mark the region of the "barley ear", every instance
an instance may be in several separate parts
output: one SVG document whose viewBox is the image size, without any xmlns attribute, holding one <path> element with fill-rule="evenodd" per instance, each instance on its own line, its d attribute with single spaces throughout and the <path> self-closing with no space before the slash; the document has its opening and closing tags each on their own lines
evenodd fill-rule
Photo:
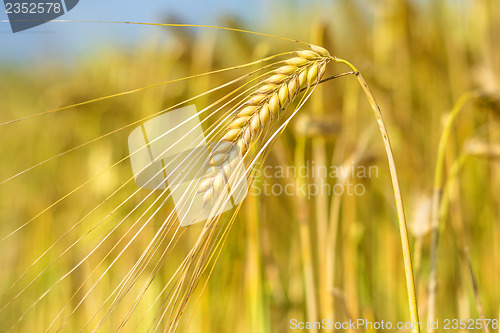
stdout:
<svg viewBox="0 0 500 333">
<path fill-rule="evenodd" d="M 218 145 L 213 151 L 211 162 L 200 182 L 198 192 L 203 194 L 203 204 L 207 205 L 217 199 L 223 190 L 231 172 L 231 155 L 235 156 L 239 154 L 244 157 L 249 148 L 270 128 L 277 123 L 282 112 L 290 105 L 301 90 L 318 83 L 325 71 L 327 63 L 333 59 L 327 50 L 318 46 L 311 46 L 311 50 L 300 50 L 296 52 L 295 56 L 284 61 L 285 64 L 270 72 L 267 77 L 258 86 L 238 107 L 222 139 L 222 143 L 231 147 L 223 151 Z"/>
</svg>

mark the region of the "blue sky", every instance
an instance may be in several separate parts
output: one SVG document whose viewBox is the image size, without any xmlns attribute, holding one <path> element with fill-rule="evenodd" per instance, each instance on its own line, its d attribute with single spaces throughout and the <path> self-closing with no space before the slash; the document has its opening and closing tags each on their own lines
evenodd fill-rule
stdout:
<svg viewBox="0 0 500 333">
<path fill-rule="evenodd" d="M 0 22 L 0 60 L 23 61 L 41 60 L 45 57 L 58 58 L 62 59 L 73 53 L 82 51 L 91 46 L 105 43 L 110 40 L 121 43 L 133 42 L 149 29 L 155 28 L 130 25 L 76 23 L 64 23 L 52 22 L 21 32 L 13 34 L 8 22 Z M 159 22 L 169 14 L 175 15 L 185 23 L 206 24 L 216 24 L 218 19 L 224 14 L 233 14 L 250 22 L 259 16 L 257 12 L 265 6 L 266 0 L 253 1 L 250 7 L 249 2 L 233 0 L 179 0 L 173 1 L 157 0 L 135 1 L 113 0 L 80 0 L 79 4 L 72 10 L 60 18 L 66 20 L 95 20 L 114 21 Z M 0 6 L 0 20 L 8 20 L 3 2 Z M 248 7 L 252 8 L 251 15 L 249 15 Z"/>
</svg>

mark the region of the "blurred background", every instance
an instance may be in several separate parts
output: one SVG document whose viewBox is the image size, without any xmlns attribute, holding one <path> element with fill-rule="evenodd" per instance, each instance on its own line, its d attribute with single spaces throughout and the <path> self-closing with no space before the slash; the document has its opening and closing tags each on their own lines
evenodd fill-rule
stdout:
<svg viewBox="0 0 500 333">
<path fill-rule="evenodd" d="M 238 69 L 146 89 L 142 88 L 179 78 L 246 63 L 274 54 L 304 48 L 301 44 L 255 35 L 204 28 L 155 27 L 139 25 L 104 23 L 53 22 L 13 35 L 7 22 L 0 23 L 0 137 L 2 157 L 0 163 L 0 273 L 0 331 L 15 326 L 14 332 L 45 331 L 61 311 L 53 330 L 64 323 L 64 331 L 80 330 L 90 320 L 89 331 L 100 321 L 91 315 L 105 303 L 108 296 L 133 266 L 173 206 L 167 204 L 114 265 L 113 261 L 124 246 L 120 239 L 132 240 L 135 220 L 141 221 L 141 212 L 130 212 L 148 195 L 143 193 L 121 205 L 136 189 L 128 161 L 107 169 L 128 156 L 127 137 L 138 120 L 232 80 L 249 69 Z M 392 142 L 408 219 L 421 321 L 426 324 L 429 308 L 431 240 L 430 213 L 438 145 L 448 113 L 454 108 L 459 110 L 444 155 L 442 217 L 436 270 L 437 284 L 435 319 L 498 319 L 500 294 L 499 156 L 500 152 L 500 2 L 495 0 L 277 1 L 217 1 L 207 3 L 199 1 L 165 2 L 82 1 L 61 19 L 206 24 L 250 30 L 309 42 L 327 48 L 331 54 L 351 61 L 364 75 L 382 109 Z M 308 165 L 377 168 L 371 177 L 327 177 L 320 175 L 257 178 L 257 186 L 287 185 L 360 184 L 364 190 L 361 195 L 256 193 L 247 197 L 229 234 L 206 287 L 180 322 L 190 332 L 288 332 L 292 318 L 299 321 L 364 319 L 374 321 L 409 321 L 409 316 L 396 212 L 385 154 L 371 109 L 355 78 L 350 76 L 323 83 L 275 144 L 264 164 L 273 168 Z M 123 331 L 146 331 L 161 305 L 154 302 L 162 290 L 199 233 L 199 226 L 189 229 L 166 261 L 156 252 L 118 309 L 105 323 L 101 331 L 115 331 L 157 263 L 161 266 L 147 293 Z M 78 103 L 75 107 L 11 123 L 3 123 Z M 64 279 L 65 274 L 103 240 L 102 246 Z M 215 93 L 195 99 L 198 109 L 214 101 Z M 348 71 L 342 65 L 330 63 L 326 76 Z M 139 89 L 133 93 L 88 103 L 98 98 Z"/>
</svg>

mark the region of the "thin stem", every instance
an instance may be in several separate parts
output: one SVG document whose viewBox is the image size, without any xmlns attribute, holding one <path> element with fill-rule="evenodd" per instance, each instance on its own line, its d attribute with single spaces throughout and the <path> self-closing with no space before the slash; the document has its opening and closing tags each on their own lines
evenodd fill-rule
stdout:
<svg viewBox="0 0 500 333">
<path fill-rule="evenodd" d="M 474 273 L 470 256 L 470 253 L 468 247 L 465 247 L 465 258 L 467 262 L 472 284 L 473 289 L 475 297 L 477 309 L 478 312 L 482 323 L 483 332 L 486 333 L 490 333 L 486 320 L 484 312 L 479 293 L 479 291 Z"/>
<path fill-rule="evenodd" d="M 411 330 L 415 333 L 420 333 L 420 327 L 413 272 L 410 247 L 404 208 L 394 158 L 387 130 L 381 114 L 380 108 L 377 104 L 371 91 L 361 74 L 352 64 L 345 60 L 334 57 L 333 60 L 339 63 L 342 63 L 350 67 L 354 72 L 373 110 L 383 139 L 389 166 L 395 200 L 397 209 L 401 242 L 404 263 L 408 300 L 413 329 Z"/>
<path fill-rule="evenodd" d="M 439 206 L 438 219 L 438 226 L 442 226 L 446 220 L 448 215 L 453 192 L 454 188 L 459 181 L 459 175 L 470 155 L 467 153 L 461 153 L 457 159 L 454 162 L 452 166 L 448 177 L 443 188 L 441 201 Z M 482 323 L 483 332 L 488 333 L 490 332 L 486 323 L 484 312 L 480 298 L 479 291 L 472 266 L 469 249 L 464 244 L 459 245 L 464 248 L 465 257 L 470 275 L 478 313 Z"/>
<path fill-rule="evenodd" d="M 429 323 L 435 320 L 436 315 L 435 304 L 437 285 L 437 264 L 439 236 L 440 213 L 439 215 L 443 192 L 444 168 L 445 156 L 447 144 L 456 119 L 463 107 L 468 101 L 477 95 L 473 92 L 467 92 L 461 96 L 453 107 L 448 116 L 441 135 L 439 142 L 434 181 L 432 204 L 431 223 L 432 232 L 431 235 L 430 262 L 429 282 L 428 289 L 427 312 L 427 320 Z M 431 333 L 435 331 L 432 327 L 429 327 L 428 332 Z"/>
<path fill-rule="evenodd" d="M 298 191 L 297 198 L 297 216 L 299 224 L 300 243 L 304 280 L 304 294 L 306 305 L 307 320 L 312 322 L 317 321 L 318 315 L 316 292 L 316 287 L 314 279 L 314 272 L 312 250 L 310 226 L 308 222 L 308 210 L 306 202 L 307 198 L 307 194 L 302 191 Z M 306 138 L 302 136 L 299 137 L 295 151 L 295 163 L 297 170 L 305 165 L 305 160 Z M 297 179 L 297 189 L 301 188 L 302 184 L 305 184 L 306 180 L 304 177 L 299 176 Z M 310 331 L 313 332 L 318 332 L 315 328 Z"/>
<path fill-rule="evenodd" d="M 463 168 L 467 160 L 470 155 L 465 153 L 461 153 L 457 159 L 455 160 L 450 169 L 449 175 L 442 190 L 440 191 L 441 195 L 440 201 L 437 214 L 438 227 L 443 227 L 444 222 L 448 216 L 450 204 L 452 197 L 453 191 L 459 180 L 459 174 Z M 437 230 L 439 235 L 439 228 Z"/>
</svg>

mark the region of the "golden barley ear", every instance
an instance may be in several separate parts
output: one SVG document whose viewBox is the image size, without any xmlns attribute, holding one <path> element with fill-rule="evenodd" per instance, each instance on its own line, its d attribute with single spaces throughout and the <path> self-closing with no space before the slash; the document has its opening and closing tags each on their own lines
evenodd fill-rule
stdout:
<svg viewBox="0 0 500 333">
<path fill-rule="evenodd" d="M 236 156 L 240 153 L 243 157 L 250 147 L 268 127 L 271 122 L 276 122 L 280 117 L 280 113 L 287 108 L 301 90 L 317 83 L 324 75 L 327 63 L 332 60 L 330 53 L 324 48 L 317 46 L 311 46 L 311 50 L 301 50 L 296 52 L 296 56 L 285 60 L 285 64 L 271 72 L 267 78 L 259 84 L 257 88 L 239 107 L 234 118 L 228 127 L 221 143 L 214 149 L 213 156 L 200 183 L 198 191 L 203 194 L 203 201 L 205 205 L 211 202 L 220 195 L 224 187 L 224 181 L 229 181 L 232 171 L 236 166 Z"/>
</svg>

